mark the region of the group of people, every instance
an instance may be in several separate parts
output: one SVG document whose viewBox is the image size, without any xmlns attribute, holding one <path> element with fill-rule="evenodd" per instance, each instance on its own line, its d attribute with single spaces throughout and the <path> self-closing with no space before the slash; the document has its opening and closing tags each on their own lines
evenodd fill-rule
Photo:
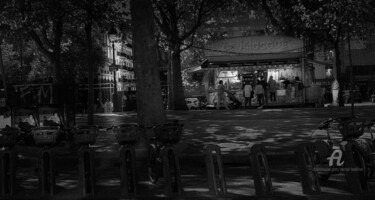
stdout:
<svg viewBox="0 0 375 200">
<path fill-rule="evenodd" d="M 284 80 L 280 88 L 277 83 L 271 75 L 267 83 L 262 76 L 256 80 L 256 84 L 254 88 L 252 86 L 250 81 L 244 83 L 243 90 L 243 94 L 245 99 L 244 104 L 245 108 L 251 106 L 252 98 L 256 98 L 258 103 L 258 109 L 263 109 L 264 105 L 268 105 L 268 96 L 271 103 L 277 101 L 276 96 L 276 92 L 278 89 L 285 89 L 286 94 L 285 96 L 290 99 L 292 89 L 292 83 L 288 80 Z M 304 87 L 302 82 L 299 79 L 299 77 L 295 77 L 293 84 L 295 87 L 295 96 L 299 102 L 302 97 L 302 91 Z"/>
<path fill-rule="evenodd" d="M 262 109 L 264 105 L 267 100 L 267 89 L 269 89 L 271 101 L 274 99 L 275 102 L 276 100 L 275 96 L 276 88 L 276 81 L 272 79 L 274 78 L 271 76 L 267 84 L 263 77 L 260 77 L 260 78 L 256 80 L 256 84 L 254 88 L 252 86 L 250 81 L 246 81 L 244 84 L 243 88 L 244 102 L 244 107 L 246 108 L 251 106 L 251 104 L 252 98 L 256 98 L 258 102 L 258 109 Z"/>
<path fill-rule="evenodd" d="M 251 107 L 252 99 L 255 98 L 258 103 L 258 109 L 262 109 L 266 105 L 268 105 L 268 96 L 271 103 L 277 101 L 276 96 L 276 92 L 279 88 L 279 86 L 272 76 L 270 76 L 268 81 L 265 80 L 264 77 L 259 77 L 256 81 L 255 87 L 251 84 L 253 83 L 249 81 L 244 82 L 243 86 L 244 108 Z M 295 80 L 292 82 L 288 80 L 284 80 L 282 83 L 281 89 L 285 89 L 287 99 L 289 99 L 291 95 L 292 88 L 292 84 L 295 86 L 295 98 L 297 98 L 298 103 L 302 97 L 302 91 L 304 87 L 302 82 L 299 79 L 299 77 L 295 77 Z M 225 94 L 226 90 L 221 79 L 216 87 L 217 96 L 216 109 L 220 109 L 220 102 L 223 102 L 225 108 L 229 110 L 228 104 L 226 101 Z"/>
</svg>

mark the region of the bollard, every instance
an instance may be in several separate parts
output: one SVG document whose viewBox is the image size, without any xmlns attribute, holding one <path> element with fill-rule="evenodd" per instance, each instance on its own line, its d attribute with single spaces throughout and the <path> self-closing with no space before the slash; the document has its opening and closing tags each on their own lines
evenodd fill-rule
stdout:
<svg viewBox="0 0 375 200">
<path fill-rule="evenodd" d="M 5 199 L 8 198 L 12 197 L 15 193 L 16 184 L 16 161 L 17 155 L 14 149 L 6 149 L 3 152 L 2 150 L 0 154 L 1 158 L 0 169 L 1 176 L 0 174 L 1 182 L 1 197 Z"/>
<path fill-rule="evenodd" d="M 205 148 L 205 158 L 207 171 L 208 179 L 209 191 L 214 194 L 218 196 L 221 195 L 225 196 L 227 193 L 226 183 L 223 170 L 221 151 L 219 146 L 217 145 L 207 145 Z M 216 156 L 216 164 L 217 168 L 215 167 L 214 156 Z"/>
<path fill-rule="evenodd" d="M 94 151 L 89 147 L 96 142 L 96 138 L 98 127 L 96 126 L 81 126 L 73 128 L 73 134 L 75 142 L 76 142 L 81 146 L 78 151 L 79 167 L 79 186 L 81 190 L 83 198 L 93 198 L 95 193 L 95 182 Z"/>
<path fill-rule="evenodd" d="M 181 195 L 183 191 L 181 183 L 181 179 L 179 161 L 178 157 L 175 152 L 175 150 L 171 147 L 167 147 L 163 149 L 162 150 L 162 156 L 163 162 L 162 160 L 163 166 L 163 174 L 164 178 L 166 181 L 165 189 L 166 193 L 171 194 L 177 194 Z"/>
<path fill-rule="evenodd" d="M 137 185 L 136 176 L 135 169 L 136 171 L 135 160 L 135 152 L 134 147 L 131 147 L 121 146 L 120 153 L 121 173 L 121 195 L 124 196 L 128 196 L 132 194 L 134 195 L 137 194 Z"/>
<path fill-rule="evenodd" d="M 315 148 L 311 142 L 307 143 L 303 143 L 297 146 L 297 148 L 295 152 L 299 170 L 300 174 L 302 188 L 304 194 L 317 194 L 321 193 L 321 189 L 317 173 L 315 170 L 313 157 L 314 149 Z"/>
<path fill-rule="evenodd" d="M 360 194 L 369 189 L 367 184 L 367 180 L 361 180 L 361 173 L 363 173 L 367 174 L 367 172 L 366 167 L 361 166 L 363 167 L 357 165 L 354 157 L 353 154 L 357 154 L 357 153 L 361 154 L 360 151 L 355 142 L 351 141 L 345 141 L 340 144 L 341 151 L 342 150 L 343 151 L 344 163 L 344 169 L 345 177 L 353 193 L 358 194 Z M 364 154 L 360 155 L 363 156 L 363 161 L 364 159 Z M 366 162 L 362 164 L 366 165 Z"/>
<path fill-rule="evenodd" d="M 271 196 L 273 193 L 272 183 L 270 175 L 270 171 L 267 158 L 266 155 L 266 150 L 264 146 L 260 144 L 255 144 L 250 148 L 250 152 L 249 152 L 251 164 L 251 169 L 254 181 L 254 183 L 256 191 L 256 195 L 267 196 Z"/>
<path fill-rule="evenodd" d="M 94 152 L 90 147 L 83 145 L 85 146 L 80 147 L 79 152 L 79 184 L 82 194 L 84 198 L 91 198 L 94 196 L 95 190 L 95 178 L 94 157 Z"/>
<path fill-rule="evenodd" d="M 55 171 L 54 154 L 53 149 L 47 148 L 49 147 L 44 147 L 41 151 L 39 157 L 39 170 L 40 168 L 39 175 L 39 186 L 41 190 L 42 194 L 42 196 L 53 196 L 55 193 L 56 186 L 55 179 Z"/>
<path fill-rule="evenodd" d="M 121 168 L 120 166 L 121 178 L 121 196 L 127 197 L 128 196 L 137 194 L 137 189 L 136 168 L 135 151 L 134 146 L 139 139 L 141 129 L 139 128 L 138 124 L 129 123 L 113 127 L 113 131 L 119 144 L 121 145 L 120 152 L 120 160 Z"/>
</svg>

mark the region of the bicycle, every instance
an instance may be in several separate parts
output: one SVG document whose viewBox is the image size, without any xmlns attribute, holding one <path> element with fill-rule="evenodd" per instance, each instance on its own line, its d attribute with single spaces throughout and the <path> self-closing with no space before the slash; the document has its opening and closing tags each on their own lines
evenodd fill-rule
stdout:
<svg viewBox="0 0 375 200">
<path fill-rule="evenodd" d="M 346 166 L 344 162 L 344 166 L 339 166 L 334 161 L 330 167 L 327 159 L 334 153 L 334 150 L 340 149 L 341 146 L 348 142 L 353 142 L 352 155 L 354 159 L 354 164 L 363 171 L 358 171 L 362 189 L 367 187 L 368 178 L 371 177 L 375 169 L 375 158 L 374 154 L 375 150 L 374 148 L 375 140 L 372 132 L 374 129 L 374 120 L 367 121 L 365 120 L 358 119 L 358 117 L 342 117 L 340 118 L 330 118 L 322 122 L 318 127 L 319 130 L 324 130 L 326 133 L 326 138 L 322 139 L 317 139 L 314 143 L 315 150 L 314 153 L 314 162 L 316 167 L 320 168 L 329 166 L 329 170 L 317 171 L 318 177 L 320 180 L 324 181 L 328 180 L 331 174 L 336 173 L 340 173 L 342 168 Z M 371 139 L 365 138 L 361 138 L 364 134 L 366 128 L 370 131 Z M 310 136 L 311 141 L 312 137 L 316 131 L 315 129 Z M 335 134 L 340 136 L 336 138 L 332 136 L 336 135 Z"/>
<path fill-rule="evenodd" d="M 172 192 L 178 192 L 180 184 L 179 171 L 179 167 L 173 147 L 177 143 L 179 142 L 182 131 L 183 125 L 177 121 L 172 122 L 153 127 L 154 132 L 155 136 L 150 139 L 151 140 L 148 149 L 148 161 L 147 161 L 149 180 L 154 184 L 156 184 L 159 178 L 163 177 L 169 181 L 171 185 Z"/>
</svg>

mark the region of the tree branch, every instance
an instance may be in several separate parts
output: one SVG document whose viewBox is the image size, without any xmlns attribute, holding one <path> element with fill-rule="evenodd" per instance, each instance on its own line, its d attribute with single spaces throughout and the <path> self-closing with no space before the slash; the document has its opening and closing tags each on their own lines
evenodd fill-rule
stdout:
<svg viewBox="0 0 375 200">
<path fill-rule="evenodd" d="M 33 40 L 36 44 L 39 50 L 46 56 L 50 59 L 52 60 L 53 55 L 51 51 L 47 50 L 43 44 L 43 43 L 38 35 L 34 30 L 30 30 L 28 33 L 28 34 Z"/>
<path fill-rule="evenodd" d="M 155 20 L 156 22 L 163 31 L 164 33 L 165 31 L 166 35 L 171 35 L 172 33 L 172 31 L 170 27 L 170 19 L 169 21 L 167 14 L 166 16 L 166 12 L 162 7 L 157 1 L 158 0 L 153 0 L 153 1 L 157 8 L 160 14 L 161 18 L 160 20 L 157 15 L 156 17 L 155 15 Z"/>
<path fill-rule="evenodd" d="M 282 26 L 273 14 L 269 6 L 268 6 L 266 1 L 265 0 L 261 0 L 261 6 L 271 21 L 271 24 L 277 27 L 281 30 L 284 30 Z"/>
<path fill-rule="evenodd" d="M 193 35 L 200 26 L 201 26 L 203 17 L 205 12 L 203 12 L 203 9 L 205 4 L 205 0 L 202 0 L 200 4 L 200 6 L 198 10 L 197 17 L 197 18 L 194 25 L 190 30 L 186 32 L 180 37 L 180 41 L 184 41 L 185 39 L 191 35 Z"/>
<path fill-rule="evenodd" d="M 45 29 L 44 27 L 41 31 L 41 35 L 43 40 L 48 47 L 48 48 L 53 49 L 53 45 L 48 38 L 47 33 L 46 27 Z"/>
<path fill-rule="evenodd" d="M 186 50 L 193 46 L 195 33 L 192 35 L 191 34 L 191 39 L 190 43 L 186 45 L 185 43 L 185 47 L 181 49 L 181 52 Z"/>
</svg>

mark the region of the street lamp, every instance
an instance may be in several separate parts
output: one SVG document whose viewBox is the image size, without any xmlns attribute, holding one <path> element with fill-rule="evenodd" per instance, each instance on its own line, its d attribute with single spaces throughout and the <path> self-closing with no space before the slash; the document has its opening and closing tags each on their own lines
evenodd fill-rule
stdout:
<svg viewBox="0 0 375 200">
<path fill-rule="evenodd" d="M 114 112 L 117 112 L 118 110 L 118 104 L 117 89 L 116 72 L 117 71 L 115 59 L 115 47 L 114 42 L 116 41 L 117 37 L 117 33 L 116 29 L 112 26 L 108 32 L 108 36 L 111 43 L 112 41 L 112 46 L 113 62 L 111 67 L 110 65 L 110 70 L 113 71 L 114 81 L 114 85 L 113 102 L 113 108 Z"/>
</svg>

